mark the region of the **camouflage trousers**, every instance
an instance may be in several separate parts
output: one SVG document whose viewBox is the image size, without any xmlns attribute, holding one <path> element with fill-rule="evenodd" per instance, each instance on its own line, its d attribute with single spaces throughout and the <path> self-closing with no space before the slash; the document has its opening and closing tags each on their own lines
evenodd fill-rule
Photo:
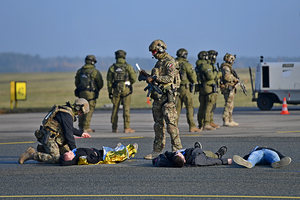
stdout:
<svg viewBox="0 0 300 200">
<path fill-rule="evenodd" d="M 154 100 L 152 110 L 153 118 L 155 123 L 154 124 L 155 137 L 153 145 L 153 151 L 160 152 L 165 148 L 165 122 L 167 127 L 167 132 L 170 134 L 172 149 L 173 152 L 178 150 L 182 148 L 181 142 L 179 134 L 179 130 L 177 126 L 177 114 L 176 107 L 174 102 L 168 102 L 167 96 L 165 93 L 160 100 Z"/>
<path fill-rule="evenodd" d="M 79 115 L 78 118 L 78 125 L 79 129 L 85 130 L 83 129 L 88 129 L 90 128 L 91 118 L 92 120 L 92 115 L 94 111 L 96 104 L 96 100 L 90 100 L 88 101 L 89 103 L 89 112 L 87 114 Z"/>
<path fill-rule="evenodd" d="M 117 129 L 119 107 L 121 103 L 122 100 L 123 104 L 123 113 L 124 125 L 124 129 L 129 128 L 130 128 L 130 112 L 131 94 L 129 96 L 130 90 L 127 86 L 123 92 L 120 92 L 116 89 L 114 90 L 113 95 L 112 101 L 113 105 L 112 113 L 111 117 L 112 129 Z"/>
<path fill-rule="evenodd" d="M 224 96 L 225 104 L 223 114 L 223 121 L 225 122 L 229 122 L 233 121 L 232 114 L 234 107 L 234 99 L 235 91 L 233 90 L 229 91 L 231 90 L 223 90 L 222 93 Z"/>
<path fill-rule="evenodd" d="M 45 149 L 46 153 L 38 152 L 35 154 L 35 160 L 39 161 L 40 162 L 45 162 L 54 164 L 59 163 L 59 157 L 66 152 L 70 151 L 70 149 L 68 145 L 60 146 L 58 145 L 54 138 L 50 138 L 47 143 L 43 145 L 44 149 Z"/>
<path fill-rule="evenodd" d="M 211 122 L 212 113 L 215 102 L 214 100 L 215 98 L 215 94 L 217 93 L 213 93 L 206 95 L 204 95 L 200 93 L 199 98 L 200 105 L 198 110 L 198 114 L 197 116 L 199 128 L 200 128 L 206 125 L 209 125 Z"/>
<path fill-rule="evenodd" d="M 216 108 L 217 100 L 219 93 L 213 93 L 212 96 L 212 101 L 213 105 L 212 109 L 210 113 L 210 123 L 214 123 L 213 115 Z"/>
<path fill-rule="evenodd" d="M 181 85 L 178 91 L 180 93 L 176 107 L 176 110 L 178 115 L 177 119 L 177 123 L 178 123 L 180 114 L 184 103 L 186 107 L 186 116 L 188 124 L 190 129 L 196 126 L 194 120 L 194 114 L 193 99 L 193 95 L 189 90 L 189 88 L 186 88 L 184 84 L 182 87 Z"/>
</svg>

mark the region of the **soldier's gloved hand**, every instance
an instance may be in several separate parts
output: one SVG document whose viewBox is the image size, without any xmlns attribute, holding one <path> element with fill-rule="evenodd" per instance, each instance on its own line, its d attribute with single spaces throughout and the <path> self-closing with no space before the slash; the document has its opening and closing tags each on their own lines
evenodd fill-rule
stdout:
<svg viewBox="0 0 300 200">
<path fill-rule="evenodd" d="M 147 77 L 147 78 L 146 82 L 149 83 L 151 83 L 156 80 L 156 76 L 151 76 Z"/>
<path fill-rule="evenodd" d="M 109 99 L 111 100 L 113 98 L 113 94 L 111 93 L 109 93 Z"/>
</svg>

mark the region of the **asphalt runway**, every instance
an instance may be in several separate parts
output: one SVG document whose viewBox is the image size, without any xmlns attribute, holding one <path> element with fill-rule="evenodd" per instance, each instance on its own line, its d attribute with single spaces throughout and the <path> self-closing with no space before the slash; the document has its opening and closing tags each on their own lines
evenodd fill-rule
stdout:
<svg viewBox="0 0 300 200">
<path fill-rule="evenodd" d="M 119 133 L 111 133 L 110 115 L 112 111 L 102 110 L 94 112 L 91 128 L 96 130 L 89 139 L 77 138 L 76 142 L 78 147 L 91 147 L 100 148 L 104 146 L 115 147 L 118 141 L 125 145 L 135 143 L 139 144 L 138 152 L 135 157 L 118 164 L 110 165 L 71 166 L 65 167 L 31 161 L 25 162 L 22 166 L 18 162 L 19 156 L 30 146 L 36 147 L 37 143 L 33 133 L 39 126 L 46 113 L 29 113 L 0 115 L 0 199 L 18 199 L 22 198 L 31 199 L 194 199 L 198 198 L 209 199 L 300 199 L 300 158 L 299 154 L 300 134 L 300 106 L 288 106 L 290 115 L 280 115 L 281 107 L 275 107 L 269 111 L 260 111 L 256 108 L 234 108 L 234 120 L 241 125 L 237 127 L 222 127 L 215 131 L 203 131 L 199 133 L 189 133 L 184 109 L 180 116 L 179 125 L 182 144 L 184 148 L 192 147 L 195 141 L 201 142 L 204 150 L 217 151 L 219 147 L 226 145 L 228 150 L 224 157 L 231 158 L 235 155 L 245 155 L 257 146 L 270 146 L 292 158 L 292 164 L 280 169 L 274 169 L 269 166 L 256 166 L 250 170 L 235 164 L 205 167 L 167 168 L 159 168 L 153 167 L 151 161 L 142 158 L 151 151 L 154 137 L 152 115 L 151 110 L 131 110 L 131 127 L 137 131 L 131 134 L 123 133 L 123 125 L 122 112 L 119 113 Z M 223 108 L 217 108 L 214 118 L 216 124 L 222 124 L 222 114 Z M 165 150 L 171 151 L 170 139 L 167 133 L 167 138 Z"/>
</svg>

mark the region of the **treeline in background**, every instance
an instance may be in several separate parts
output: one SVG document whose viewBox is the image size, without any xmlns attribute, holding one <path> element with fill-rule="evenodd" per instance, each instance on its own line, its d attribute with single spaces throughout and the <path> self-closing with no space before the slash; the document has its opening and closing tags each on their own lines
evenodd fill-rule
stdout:
<svg viewBox="0 0 300 200">
<path fill-rule="evenodd" d="M 84 65 L 84 59 L 86 55 L 84 55 L 81 57 L 63 57 L 43 58 L 38 55 L 33 55 L 14 53 L 0 53 L 0 73 L 22 73 L 45 72 L 73 72 L 77 71 L 80 67 Z M 261 57 L 239 57 L 237 54 L 237 58 L 234 65 L 234 68 L 242 68 L 255 67 L 259 61 Z M 152 59 L 149 55 L 149 58 L 131 58 L 129 57 L 125 60 L 135 68 L 135 63 L 139 63 L 140 67 L 146 70 L 150 70 L 154 65 L 157 59 Z M 100 71 L 106 71 L 115 61 L 115 57 L 103 57 L 95 55 L 97 59 L 96 68 Z M 265 57 L 264 60 L 266 62 L 300 62 L 300 56 L 298 57 L 275 57 L 277 58 Z M 188 57 L 189 62 L 194 66 L 197 59 L 196 57 Z M 223 61 L 223 56 L 219 56 L 217 61 L 221 64 Z"/>
</svg>

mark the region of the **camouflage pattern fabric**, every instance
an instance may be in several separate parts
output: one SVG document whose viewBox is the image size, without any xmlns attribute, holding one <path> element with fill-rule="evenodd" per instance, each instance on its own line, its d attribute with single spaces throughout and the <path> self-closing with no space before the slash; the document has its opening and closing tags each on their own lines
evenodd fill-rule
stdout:
<svg viewBox="0 0 300 200">
<path fill-rule="evenodd" d="M 96 104 L 96 100 L 91 100 L 87 101 L 89 102 L 89 112 L 87 114 L 79 115 L 78 118 L 78 125 L 79 129 L 85 130 L 90 128 L 90 125 L 92 117 Z M 83 94 L 81 97 L 81 98 L 85 98 Z"/>
<path fill-rule="evenodd" d="M 214 112 L 216 108 L 217 99 L 219 94 L 220 93 L 213 93 L 212 96 L 211 100 L 213 105 L 212 108 L 212 110 L 210 112 L 210 121 L 209 119 L 210 123 L 214 123 L 214 119 L 213 118 Z"/>
<path fill-rule="evenodd" d="M 155 98 L 154 100 L 152 110 L 153 118 L 155 122 L 154 125 L 155 137 L 153 147 L 153 151 L 160 152 L 164 149 L 165 145 L 165 132 L 164 125 L 166 122 L 167 131 L 170 135 L 172 148 L 172 151 L 176 151 L 182 148 L 181 142 L 179 134 L 179 130 L 177 127 L 177 117 L 178 117 L 175 104 L 176 92 L 173 98 L 173 102 L 168 101 L 167 91 L 171 88 L 171 84 L 173 84 L 178 88 L 180 85 L 180 79 L 178 70 L 176 69 L 177 65 L 174 58 L 167 53 L 161 53 L 158 58 L 158 60 L 154 68 L 152 69 L 151 76 L 157 76 L 156 80 L 160 86 L 164 86 L 164 93 L 160 99 Z"/>
<path fill-rule="evenodd" d="M 225 122 L 229 122 L 233 121 L 232 114 L 234 107 L 234 97 L 235 93 L 234 90 L 231 91 L 227 89 L 223 91 L 223 92 L 225 103 L 223 114 L 223 121 Z"/>
<path fill-rule="evenodd" d="M 153 151 L 160 152 L 164 149 L 165 145 L 165 135 L 164 126 L 166 122 L 167 127 L 167 131 L 170 135 L 172 148 L 172 151 L 176 151 L 182 148 L 181 142 L 179 134 L 179 130 L 177 126 L 177 113 L 175 105 L 175 103 L 165 103 L 167 100 L 167 96 L 165 93 L 160 100 L 154 100 L 152 109 L 153 117 L 154 121 L 155 121 L 154 125 L 155 137 L 153 147 Z"/>
<path fill-rule="evenodd" d="M 40 162 L 45 162 L 54 164 L 59 163 L 59 157 L 66 152 L 70 151 L 70 149 L 68 145 L 61 146 L 61 147 L 56 143 L 55 139 L 51 138 L 50 138 L 46 144 L 44 145 L 43 146 L 46 152 L 47 153 L 37 152 L 35 155 L 35 160 L 39 161 Z"/>
</svg>

